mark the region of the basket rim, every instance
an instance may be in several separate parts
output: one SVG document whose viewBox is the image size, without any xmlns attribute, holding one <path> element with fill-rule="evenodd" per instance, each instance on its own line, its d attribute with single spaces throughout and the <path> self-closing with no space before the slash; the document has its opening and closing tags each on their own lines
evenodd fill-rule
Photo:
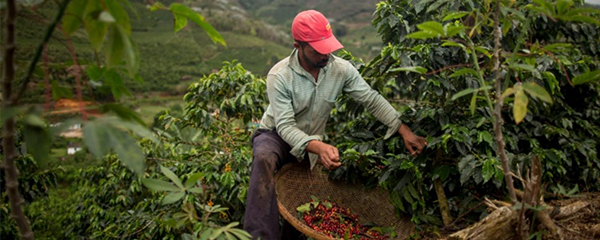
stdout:
<svg viewBox="0 0 600 240">
<path fill-rule="evenodd" d="M 316 240 L 336 240 L 336 238 L 332 238 L 309 227 L 305 223 L 301 221 L 288 210 L 280 200 L 277 196 L 277 203 L 279 212 L 283 217 L 287 221 L 295 228 L 307 236 L 315 239 Z M 275 175 L 275 182 L 278 182 L 280 178 L 288 172 L 294 168 L 289 166 L 285 167 L 284 165 Z M 285 165 L 302 164 L 300 163 L 291 163 Z M 318 170 L 317 168 L 312 170 Z"/>
<path fill-rule="evenodd" d="M 311 228 L 307 225 L 300 219 L 291 212 L 280 200 L 278 192 L 276 187 L 277 203 L 279 212 L 285 220 L 289 222 L 292 226 L 307 236 L 314 239 L 319 240 L 333 240 L 344 239 L 342 238 L 336 238 L 330 237 L 326 235 Z M 302 163 L 290 163 L 280 169 L 275 175 L 275 183 L 279 182 L 280 178 L 286 175 L 287 172 L 294 170 L 294 166 L 286 166 L 289 165 L 296 165 Z M 379 191 L 383 191 L 387 194 L 386 190 L 380 187 L 376 187 Z M 319 171 L 322 169 L 313 169 L 307 171 Z M 414 224 L 412 228 L 414 230 Z"/>
</svg>

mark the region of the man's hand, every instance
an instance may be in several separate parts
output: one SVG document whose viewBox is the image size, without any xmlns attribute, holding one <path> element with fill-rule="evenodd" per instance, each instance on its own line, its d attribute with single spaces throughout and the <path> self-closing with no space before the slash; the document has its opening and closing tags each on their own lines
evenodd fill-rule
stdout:
<svg viewBox="0 0 600 240">
<path fill-rule="evenodd" d="M 402 123 L 398 131 L 402 136 L 404 140 L 405 146 L 413 156 L 419 155 L 427 144 L 426 138 L 415 135 L 412 131 L 411 131 L 409 127 Z"/>
<path fill-rule="evenodd" d="M 307 151 L 317 154 L 319 156 L 320 162 L 323 165 L 328 169 L 331 170 L 335 169 L 341 166 L 338 149 L 331 145 L 315 140 L 313 140 L 308 143 L 307 147 Z"/>
</svg>

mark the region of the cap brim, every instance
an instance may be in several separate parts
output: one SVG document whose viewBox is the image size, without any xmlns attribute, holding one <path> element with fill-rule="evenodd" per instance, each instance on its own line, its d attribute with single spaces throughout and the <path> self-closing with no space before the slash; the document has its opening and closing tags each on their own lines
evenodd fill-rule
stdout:
<svg viewBox="0 0 600 240">
<path fill-rule="evenodd" d="M 332 34 L 332 36 L 326 39 L 318 41 L 313 42 L 309 42 L 309 45 L 315 49 L 318 52 L 322 54 L 328 54 L 343 48 L 343 46 Z"/>
</svg>

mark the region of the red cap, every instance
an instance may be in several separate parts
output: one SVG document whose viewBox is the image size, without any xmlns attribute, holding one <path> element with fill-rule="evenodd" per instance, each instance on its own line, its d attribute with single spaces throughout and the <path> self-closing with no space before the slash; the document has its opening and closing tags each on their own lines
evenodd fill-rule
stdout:
<svg viewBox="0 0 600 240">
<path fill-rule="evenodd" d="M 308 10 L 299 13 L 294 19 L 292 25 L 292 35 L 295 40 L 306 42 L 318 52 L 322 54 L 328 54 L 344 47 L 333 35 L 330 24 L 323 14 L 314 10 Z"/>
</svg>

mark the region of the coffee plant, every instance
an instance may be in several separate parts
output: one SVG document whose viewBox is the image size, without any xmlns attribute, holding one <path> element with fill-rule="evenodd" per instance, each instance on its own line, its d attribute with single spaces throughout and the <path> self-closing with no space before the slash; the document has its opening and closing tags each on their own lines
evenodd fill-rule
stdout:
<svg viewBox="0 0 600 240">
<path fill-rule="evenodd" d="M 427 150 L 417 158 L 405 153 L 400 139 L 382 140 L 384 127 L 351 99 L 343 97 L 334 111 L 335 125 L 330 125 L 330 136 L 344 152 L 362 156 L 385 164 L 384 170 L 374 178 L 364 180 L 378 183 L 389 190 L 394 203 L 401 211 L 411 213 L 415 222 L 439 222 L 436 201 L 435 182 L 439 179 L 448 197 L 449 208 L 455 217 L 472 209 L 486 196 L 504 199 L 505 177 L 498 154 L 493 124 L 495 119 L 491 96 L 496 96 L 493 57 L 494 40 L 493 27 L 494 4 L 490 1 L 420 1 L 391 0 L 379 2 L 373 23 L 386 45 L 378 57 L 366 64 L 356 61 L 363 76 L 402 113 L 402 119 L 418 134 L 428 136 Z M 600 105 L 598 79 L 598 10 L 583 7 L 582 2 L 564 1 L 555 2 L 535 1 L 500 1 L 501 48 L 499 52 L 504 106 L 500 111 L 505 122 L 502 126 L 508 159 L 513 172 L 522 171 L 533 156 L 540 156 L 543 166 L 543 180 L 549 197 L 560 195 L 559 189 L 578 187 L 582 191 L 593 191 L 599 188 L 600 164 L 597 158 L 600 138 L 600 129 L 597 125 Z M 361 176 L 361 172 L 351 168 L 355 165 L 351 162 L 334 173 L 332 177 L 343 176 Z M 482 207 L 473 212 L 484 213 Z"/>
</svg>

